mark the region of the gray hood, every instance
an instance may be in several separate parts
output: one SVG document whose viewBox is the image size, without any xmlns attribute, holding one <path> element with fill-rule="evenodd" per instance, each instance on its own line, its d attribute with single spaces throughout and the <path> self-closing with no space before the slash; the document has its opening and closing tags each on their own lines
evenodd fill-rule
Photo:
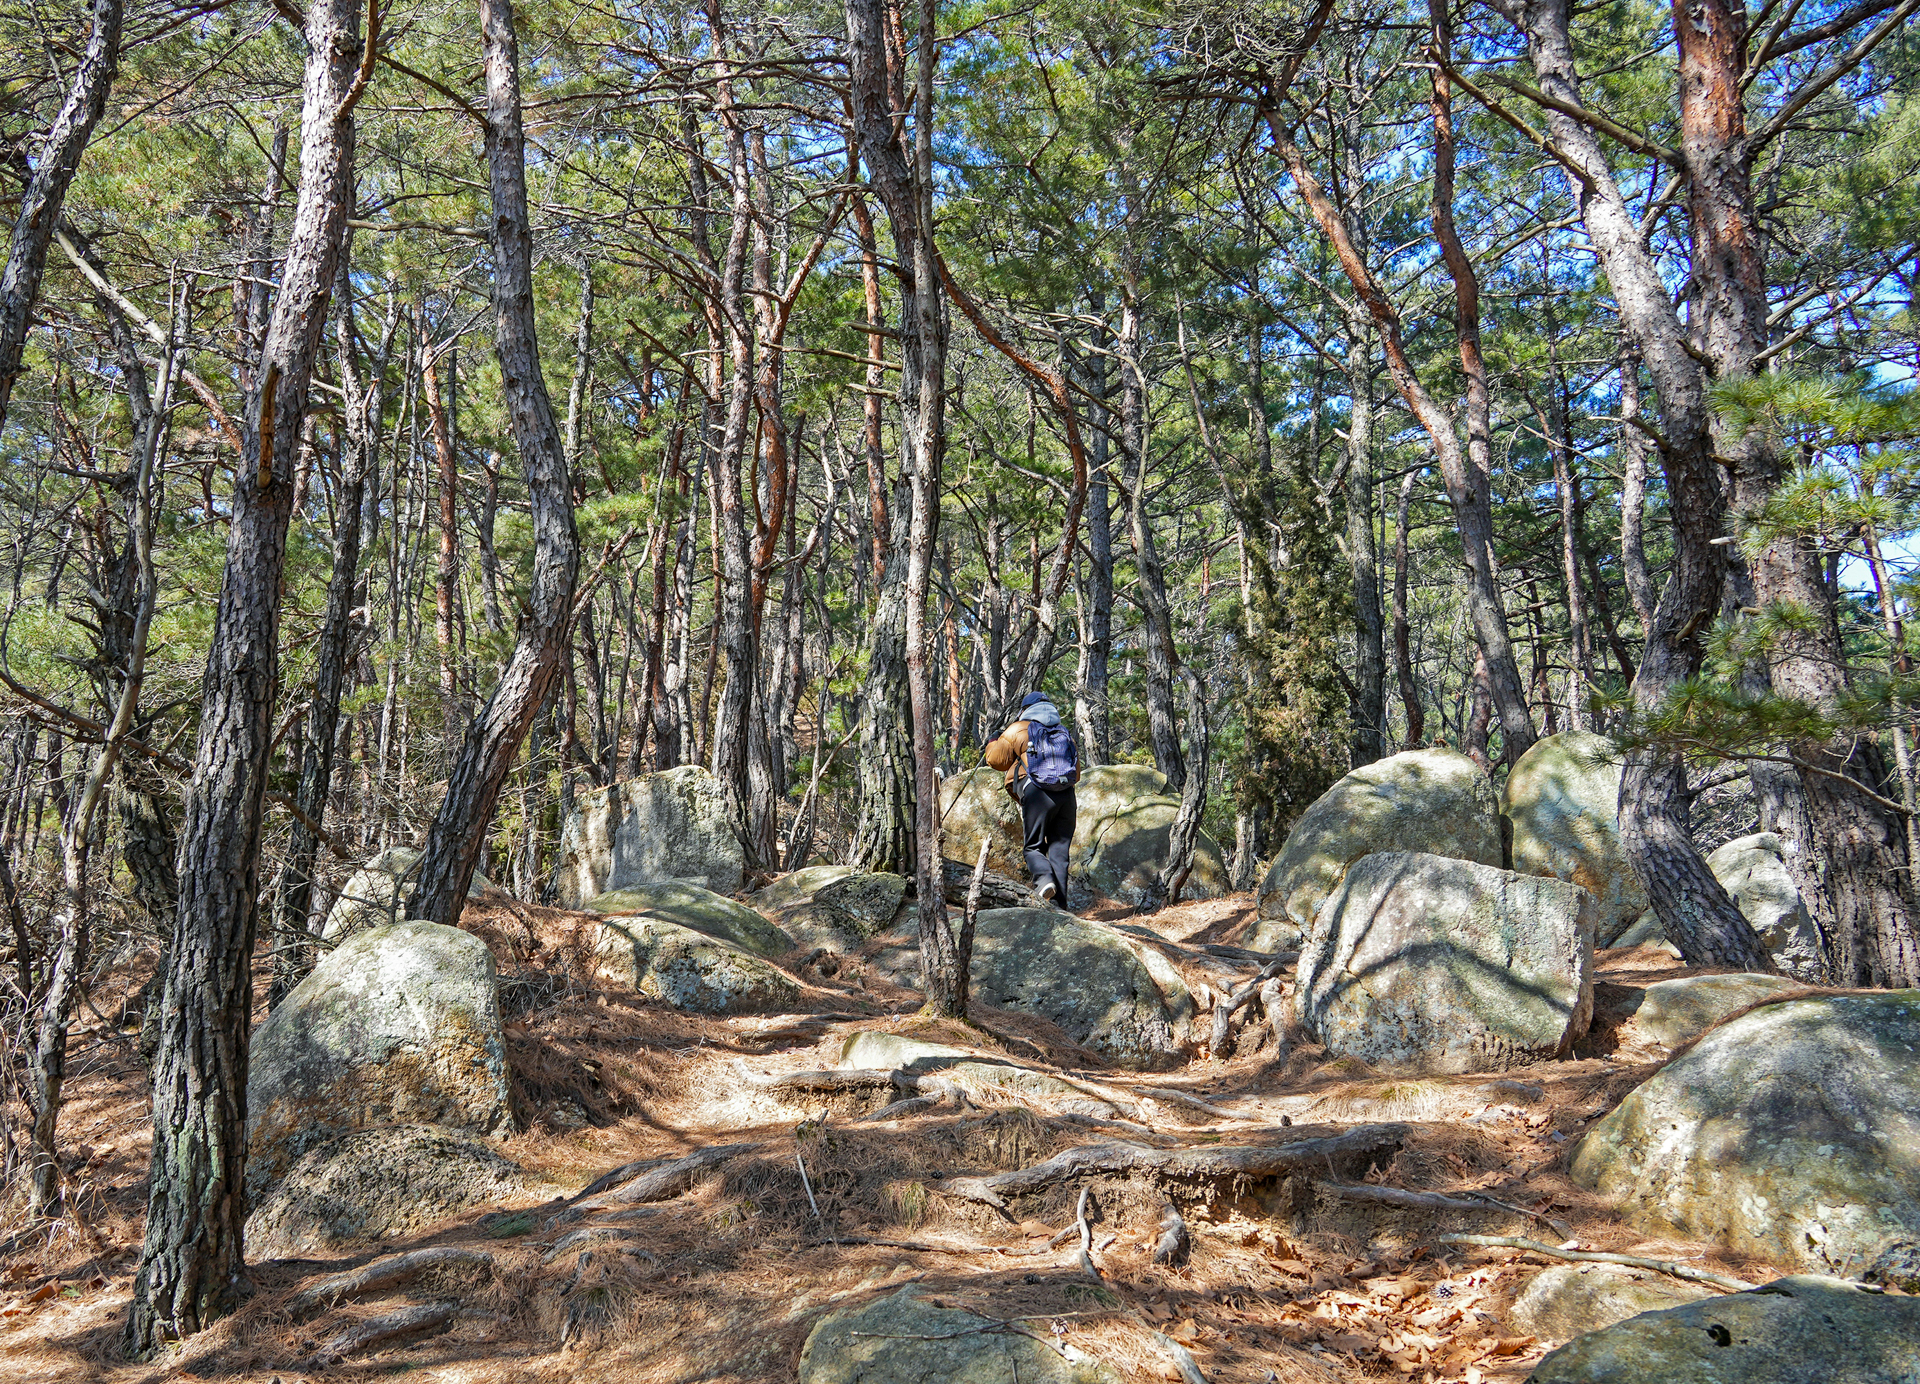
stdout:
<svg viewBox="0 0 1920 1384">
<path fill-rule="evenodd" d="M 1019 718 L 1046 726 L 1055 726 L 1063 724 L 1057 708 L 1050 702 L 1042 701 L 1022 709 Z"/>
</svg>

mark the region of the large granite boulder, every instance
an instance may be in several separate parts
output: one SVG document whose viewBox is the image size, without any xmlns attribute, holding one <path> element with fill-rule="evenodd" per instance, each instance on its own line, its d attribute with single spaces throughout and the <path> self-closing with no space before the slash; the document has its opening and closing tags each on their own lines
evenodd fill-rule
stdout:
<svg viewBox="0 0 1920 1384">
<path fill-rule="evenodd" d="M 309 1148 L 362 1128 L 403 1123 L 428 1123 L 483 1136 L 511 1132 L 514 1122 L 494 963 L 485 945 L 470 933 L 424 921 L 410 921 L 357 933 L 334 951 L 267 1017 L 253 1037 L 247 1091 L 249 1122 L 248 1195 L 253 1202 Z"/>
<path fill-rule="evenodd" d="M 1581 885 L 1599 900 L 1597 946 L 1608 946 L 1649 907 L 1645 891 L 1626 856 L 1618 828 L 1618 797 L 1623 765 L 1616 746 L 1604 736 L 1576 731 L 1543 737 L 1514 765 L 1501 794 L 1501 810 L 1511 823 L 1511 868 L 1520 873 L 1555 877 Z"/>
<path fill-rule="evenodd" d="M 1396 852 L 1368 855 L 1355 863 L 1319 912 L 1298 964 L 1297 1016 L 1334 1054 L 1355 1057 L 1384 1070 L 1409 1073 L 1489 1072 L 1562 1056 L 1587 1029 L 1593 1008 L 1592 946 L 1596 901 L 1578 885 L 1447 857 Z"/>
<path fill-rule="evenodd" d="M 1786 866 L 1782 837 L 1765 832 L 1733 839 L 1707 855 L 1706 863 L 1740 908 L 1783 973 L 1810 984 L 1824 983 L 1819 936 Z M 1609 944 L 1621 947 L 1666 941 L 1657 916 L 1649 909 Z"/>
<path fill-rule="evenodd" d="M 1303 813 L 1263 881 L 1259 895 L 1259 921 L 1246 946 L 1269 953 L 1299 946 L 1322 903 L 1336 890 L 1354 861 L 1378 852 L 1416 852 L 1501 866 L 1503 857 L 1492 784 L 1470 758 L 1442 747 L 1399 753 L 1348 773 Z"/>
<path fill-rule="evenodd" d="M 990 1006 L 1035 1014 L 1057 1025 L 1069 1038 L 1125 1067 L 1144 1069 L 1170 1066 L 1184 1060 L 1195 1003 L 1175 968 L 1156 950 L 1103 923 L 1071 917 L 1050 909 L 982 909 L 977 918 L 970 978 L 973 997 Z"/>
<path fill-rule="evenodd" d="M 1801 982 L 1777 975 L 1750 973 L 1689 976 L 1649 984 L 1642 992 L 1632 1020 L 1635 1029 L 1670 1049 L 1704 1032 L 1741 1009 L 1785 991 L 1803 989 Z"/>
<path fill-rule="evenodd" d="M 1570 1263 L 1551 1266 L 1538 1273 L 1517 1297 L 1509 1319 L 1520 1332 L 1554 1341 L 1565 1341 L 1645 1313 L 1717 1296 L 1715 1289 L 1644 1269 L 1605 1263 Z"/>
<path fill-rule="evenodd" d="M 1632 1093 L 1581 1140 L 1571 1164 L 1574 1180 L 1617 1200 L 1626 1218 L 1643 1229 L 1701 1239 L 1810 1271 L 1857 1275 L 1893 1243 L 1920 1239 L 1920 1002 L 1920 990 L 1789 1000 L 1760 1008 L 1716 1028 Z"/>
<path fill-rule="evenodd" d="M 1158 898 L 1157 881 L 1168 860 L 1171 831 L 1180 807 L 1178 798 L 1161 796 L 1136 800 L 1100 823 L 1085 870 L 1087 881 L 1108 897 L 1137 906 Z M 1183 901 L 1217 898 L 1231 891 L 1228 872 L 1217 843 L 1203 830 L 1196 834 L 1192 867 L 1180 894 Z"/>
<path fill-rule="evenodd" d="M 793 940 L 756 910 L 696 885 L 671 881 L 630 886 L 600 895 L 586 902 L 585 910 L 610 918 L 658 918 L 706 934 L 722 942 L 766 958 L 776 957 L 791 949 Z"/>
<path fill-rule="evenodd" d="M 350 878 L 324 920 L 321 935 L 324 941 L 338 942 L 360 931 L 405 920 L 417 883 L 416 871 L 422 852 L 410 848 L 394 847 L 379 853 Z M 476 899 L 495 888 L 485 875 L 476 871 L 469 885 L 468 899 Z"/>
<path fill-rule="evenodd" d="M 327 1256 L 380 1240 L 413 1235 L 471 1208 L 528 1197 L 537 1181 L 486 1144 L 429 1124 L 363 1129 L 310 1148 L 251 1210 L 244 1233 L 250 1260 Z"/>
<path fill-rule="evenodd" d="M 971 1312 L 937 1306 L 921 1297 L 922 1288 L 912 1284 L 891 1295 L 863 1305 L 834 1312 L 815 1325 L 803 1346 L 798 1373 L 799 1384 L 1122 1384 L 1119 1373 L 1064 1342 L 1059 1347 Z"/>
<path fill-rule="evenodd" d="M 691 1013 L 724 1014 L 779 1011 L 791 1008 L 799 993 L 798 984 L 764 959 L 790 950 L 791 939 L 756 912 L 692 885 L 642 885 L 593 900 L 594 910 L 607 915 L 601 927 L 596 970 L 603 978 Z"/>
<path fill-rule="evenodd" d="M 724 893 L 739 890 L 744 876 L 744 852 L 720 780 L 707 770 L 690 764 L 581 794 L 563 829 L 559 897 L 564 906 L 575 907 L 601 894 L 641 884 L 682 880 Z"/>
<path fill-rule="evenodd" d="M 1578 1338 L 1545 1357 L 1528 1377 L 1528 1384 L 1816 1384 L 1920 1384 L 1920 1299 L 1872 1293 L 1852 1283 L 1823 1276 L 1786 1277 L 1751 1291 L 1719 1296 L 1638 1316 Z"/>
</svg>

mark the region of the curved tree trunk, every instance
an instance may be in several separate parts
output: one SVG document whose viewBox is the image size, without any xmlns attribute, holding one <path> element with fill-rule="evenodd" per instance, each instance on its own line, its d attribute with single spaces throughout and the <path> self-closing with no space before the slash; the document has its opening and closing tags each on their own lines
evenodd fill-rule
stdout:
<svg viewBox="0 0 1920 1384">
<path fill-rule="evenodd" d="M 246 1093 L 261 825 L 277 690 L 280 599 L 296 457 L 350 205 L 355 138 L 349 98 L 362 54 L 357 0 L 318 0 L 309 7 L 300 184 L 295 216 L 234 487 L 227 559 L 203 687 L 199 735 L 182 836 L 180 905 L 166 969 L 152 1074 L 153 1135 L 145 1242 L 124 1338 L 128 1354 L 143 1357 L 231 1312 L 244 1291 Z"/>
<path fill-rule="evenodd" d="M 533 246 L 527 204 L 517 45 L 510 0 L 479 0 L 487 94 L 486 143 L 493 211 L 495 345 L 510 424 L 525 472 L 534 540 L 533 571 L 527 605 L 512 653 L 489 700 L 468 731 L 424 847 L 412 912 L 419 918 L 455 926 L 481 856 L 500 788 L 543 702 L 562 659 L 577 575 L 578 545 L 567 460 L 540 366 L 532 287 Z"/>
<path fill-rule="evenodd" d="M 123 0 L 93 0 L 90 36 L 67 97 L 33 166 L 11 234 L 5 270 L 0 275 L 0 426 L 4 426 L 13 390 L 21 373 L 25 339 L 53 234 L 62 214 L 66 192 L 108 98 L 117 70 L 123 14 Z"/>
</svg>

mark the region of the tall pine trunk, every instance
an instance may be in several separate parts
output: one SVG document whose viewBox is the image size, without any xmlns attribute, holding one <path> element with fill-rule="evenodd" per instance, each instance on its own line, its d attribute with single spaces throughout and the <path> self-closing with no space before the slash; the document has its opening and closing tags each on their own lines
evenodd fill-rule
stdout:
<svg viewBox="0 0 1920 1384">
<path fill-rule="evenodd" d="M 153 1132 L 145 1239 L 124 1338 L 128 1353 L 142 1358 L 231 1312 L 244 1292 L 246 1097 L 261 828 L 277 691 L 280 600 L 296 456 L 351 201 L 355 134 L 349 98 L 362 56 L 358 0 L 317 0 L 309 8 L 298 202 L 234 483 L 227 559 L 204 680 L 199 733 L 181 840 L 180 906 L 167 959 L 152 1070 Z"/>
</svg>

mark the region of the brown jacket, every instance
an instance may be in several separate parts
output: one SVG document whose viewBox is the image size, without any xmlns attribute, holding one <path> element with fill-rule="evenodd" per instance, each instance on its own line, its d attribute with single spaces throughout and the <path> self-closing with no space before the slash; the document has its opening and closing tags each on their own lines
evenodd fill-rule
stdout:
<svg viewBox="0 0 1920 1384">
<path fill-rule="evenodd" d="M 999 737 L 988 743 L 984 751 L 987 764 L 994 769 L 1005 771 L 1004 786 L 1007 793 L 1017 799 L 1019 791 L 1018 780 L 1026 769 L 1026 756 L 1029 745 L 1029 721 L 1021 720 L 1015 722 Z M 1072 780 L 1077 783 L 1079 775 L 1077 767 Z"/>
</svg>

